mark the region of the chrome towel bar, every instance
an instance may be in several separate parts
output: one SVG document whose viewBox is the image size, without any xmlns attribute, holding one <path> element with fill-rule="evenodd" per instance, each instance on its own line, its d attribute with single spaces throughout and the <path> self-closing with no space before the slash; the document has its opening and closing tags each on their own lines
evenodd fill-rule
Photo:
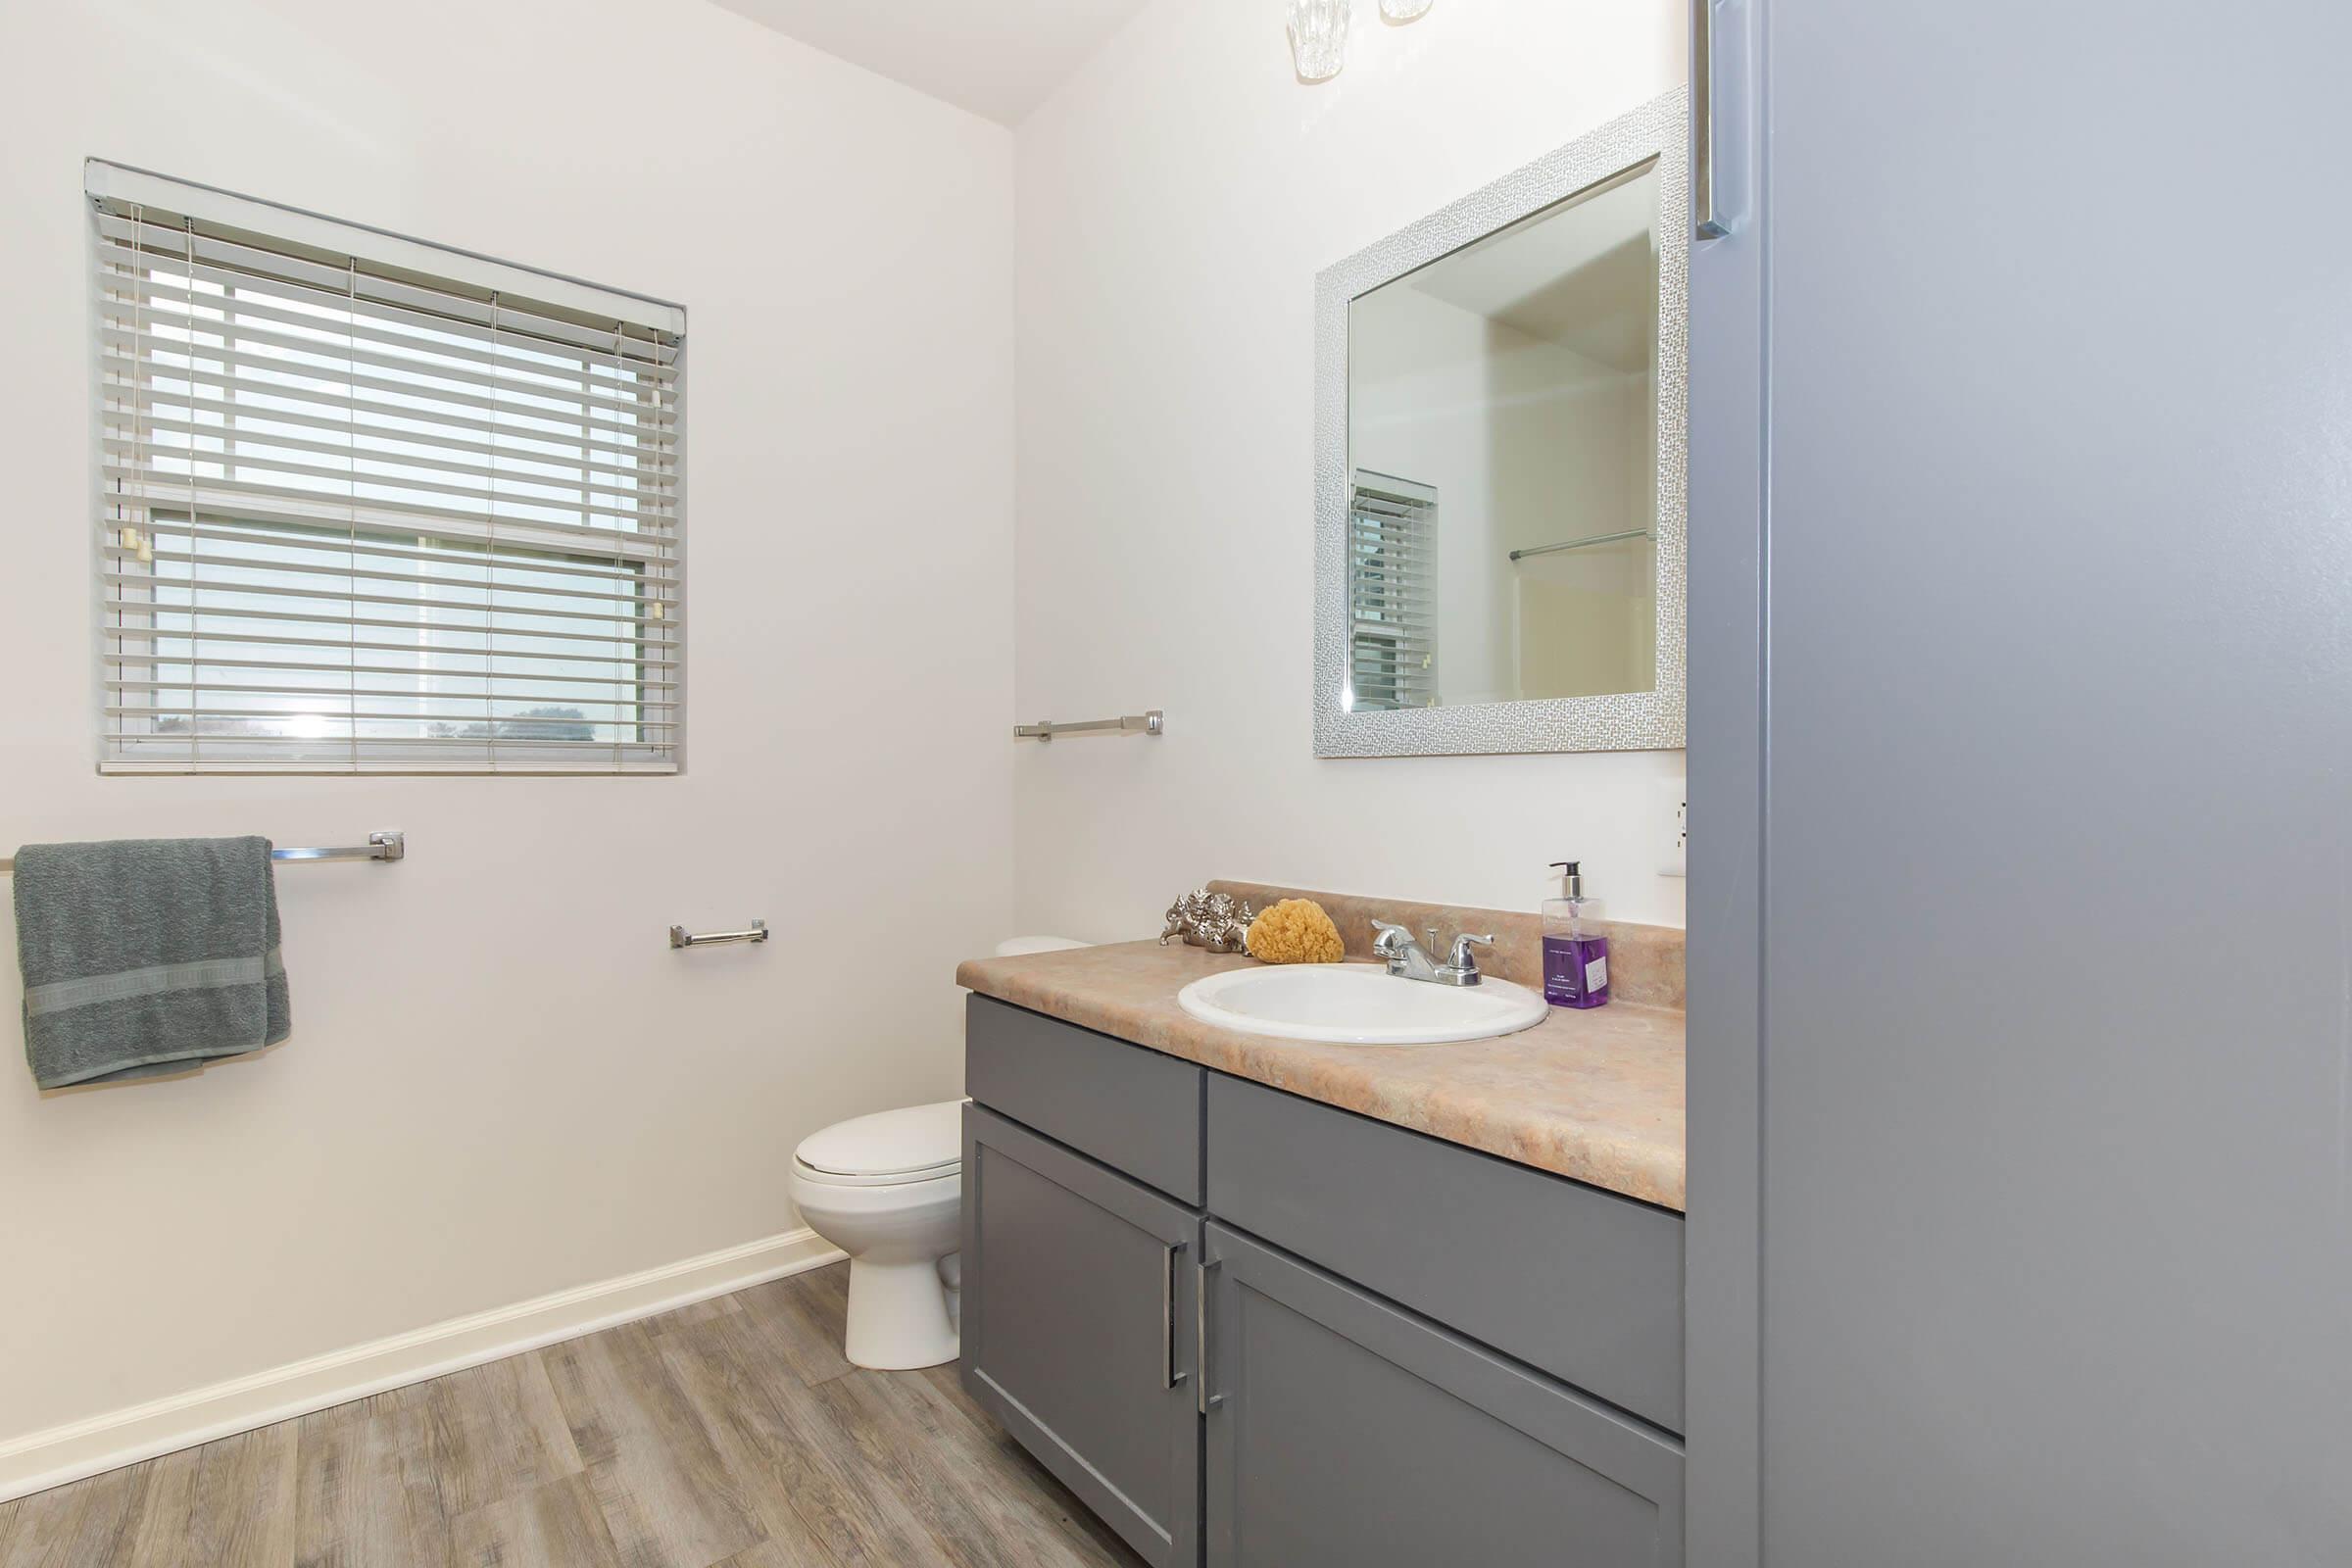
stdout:
<svg viewBox="0 0 2352 1568">
<path fill-rule="evenodd" d="M 765 943 L 769 935 L 764 919 L 754 919 L 745 930 L 696 934 L 679 925 L 669 927 L 669 945 L 673 950 L 731 943 Z"/>
<path fill-rule="evenodd" d="M 1161 710 L 1151 710 L 1141 714 L 1079 722 L 1056 722 L 1049 719 L 1033 724 L 1015 725 L 1012 732 L 1015 739 L 1031 738 L 1048 741 L 1061 734 L 1092 733 L 1141 733 L 1155 736 L 1164 733 L 1164 719 Z"/>
<path fill-rule="evenodd" d="M 399 830 L 370 833 L 366 844 L 353 846 L 272 848 L 270 859 L 280 862 L 311 861 L 366 861 L 392 862 L 405 858 L 405 834 Z M 13 858 L 0 858 L 0 874 L 12 873 L 16 864 Z"/>
</svg>

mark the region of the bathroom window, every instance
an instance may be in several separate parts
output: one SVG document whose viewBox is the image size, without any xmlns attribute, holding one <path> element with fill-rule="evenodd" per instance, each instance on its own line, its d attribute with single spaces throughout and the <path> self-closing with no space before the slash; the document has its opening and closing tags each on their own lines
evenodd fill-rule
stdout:
<svg viewBox="0 0 2352 1568">
<path fill-rule="evenodd" d="M 88 182 L 95 235 L 103 771 L 666 772 L 677 770 L 681 740 L 678 385 L 685 320 L 677 308 L 93 162 Z"/>
<path fill-rule="evenodd" d="M 1348 706 L 1351 710 L 1432 707 L 1438 698 L 1436 490 L 1416 482 L 1360 469 L 1354 473 L 1349 512 L 1348 575 L 1350 618 Z"/>
</svg>

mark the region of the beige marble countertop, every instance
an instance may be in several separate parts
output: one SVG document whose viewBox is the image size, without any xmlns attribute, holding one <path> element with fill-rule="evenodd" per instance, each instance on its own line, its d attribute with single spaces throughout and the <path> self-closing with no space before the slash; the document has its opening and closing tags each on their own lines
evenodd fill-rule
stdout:
<svg viewBox="0 0 2352 1568">
<path fill-rule="evenodd" d="M 1396 1048 L 1373 1048 L 1296 1041 L 1228 1030 L 1196 1020 L 1179 1007 L 1175 994 L 1192 979 L 1254 962 L 1244 956 L 1145 941 L 1017 956 L 969 959 L 956 970 L 957 983 L 977 993 L 1285 1091 L 1679 1211 L 1685 1202 L 1684 1013 L 1621 1002 L 1586 1011 L 1557 1008 L 1533 1029 L 1492 1040 Z"/>
</svg>

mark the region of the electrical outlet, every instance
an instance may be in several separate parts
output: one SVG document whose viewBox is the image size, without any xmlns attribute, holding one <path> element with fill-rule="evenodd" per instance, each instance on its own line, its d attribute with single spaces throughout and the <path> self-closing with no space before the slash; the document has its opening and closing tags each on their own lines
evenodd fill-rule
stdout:
<svg viewBox="0 0 2352 1568">
<path fill-rule="evenodd" d="M 1659 874 L 1674 877 L 1686 877 L 1688 829 L 1687 779 L 1672 778 L 1659 781 L 1663 841 Z"/>
</svg>

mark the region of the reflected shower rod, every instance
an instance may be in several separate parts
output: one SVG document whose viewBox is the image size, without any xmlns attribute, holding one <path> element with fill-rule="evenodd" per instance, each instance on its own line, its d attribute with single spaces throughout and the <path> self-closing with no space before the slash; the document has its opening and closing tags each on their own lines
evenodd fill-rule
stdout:
<svg viewBox="0 0 2352 1568">
<path fill-rule="evenodd" d="M 1575 550 L 1607 543 L 1650 536 L 1651 529 L 1640 528 L 1592 536 L 1509 552 L 1509 560 L 1516 562 L 1525 558 Z"/>
</svg>

